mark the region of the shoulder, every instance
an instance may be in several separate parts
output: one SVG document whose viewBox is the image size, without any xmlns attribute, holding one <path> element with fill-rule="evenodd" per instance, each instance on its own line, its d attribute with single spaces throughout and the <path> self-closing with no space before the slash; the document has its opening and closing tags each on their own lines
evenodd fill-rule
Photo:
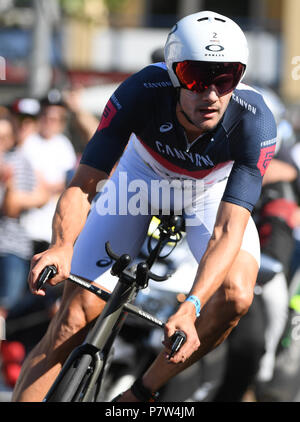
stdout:
<svg viewBox="0 0 300 422">
<path fill-rule="evenodd" d="M 240 161 L 255 161 L 261 154 L 262 148 L 264 153 L 275 150 L 277 134 L 277 126 L 273 115 L 262 95 L 259 91 L 245 84 L 239 84 L 234 91 L 224 119 L 224 126 L 229 135 L 231 151 L 235 160 Z"/>
<path fill-rule="evenodd" d="M 143 81 L 143 87 L 147 89 L 156 89 L 169 88 L 173 88 L 173 86 L 168 73 L 167 68 L 164 62 L 155 63 L 148 66 L 141 71 L 139 76 L 141 76 Z"/>
<path fill-rule="evenodd" d="M 23 149 L 27 149 L 35 146 L 41 143 L 41 138 L 39 134 L 37 133 L 27 136 L 27 137 L 24 142 L 24 143 L 21 148 Z"/>
<path fill-rule="evenodd" d="M 50 142 L 54 141 L 57 145 L 65 146 L 73 148 L 71 140 L 63 133 L 59 133 L 55 135 L 54 134 L 53 139 L 50 140 Z"/>
<path fill-rule="evenodd" d="M 122 122 L 127 121 L 130 116 L 136 121 L 136 117 L 139 116 L 139 119 L 146 119 L 149 113 L 156 109 L 156 106 L 160 106 L 163 101 L 172 97 L 170 92 L 174 92 L 174 88 L 172 84 L 166 67 L 164 63 L 158 63 L 149 65 L 138 72 L 132 75 L 123 82 L 119 86 L 112 95 L 104 110 L 104 116 L 107 116 L 105 124 L 106 126 L 116 114 L 118 118 L 114 120 L 123 119 Z"/>
<path fill-rule="evenodd" d="M 133 98 L 135 97 L 134 93 L 138 94 L 142 91 L 144 96 L 150 97 L 158 93 L 163 93 L 170 89 L 174 89 L 167 70 L 165 63 L 162 62 L 149 65 L 138 72 L 132 75 L 121 84 L 115 93 L 115 97 L 122 95 L 126 93 L 130 93 L 130 97 Z"/>
<path fill-rule="evenodd" d="M 248 85 L 242 83 L 241 82 L 233 93 L 232 100 L 243 112 L 241 117 L 242 125 L 246 131 L 250 132 L 245 134 L 250 136 L 251 132 L 255 136 L 261 139 L 272 139 L 276 138 L 276 134 L 277 132 L 275 119 L 262 94 L 257 90 Z"/>
<path fill-rule="evenodd" d="M 142 86 L 144 88 L 148 89 L 163 88 L 172 87 L 172 83 L 169 77 L 168 71 L 166 66 L 164 62 L 160 62 L 158 63 L 150 64 L 134 74 L 128 79 L 131 79 Z"/>
</svg>

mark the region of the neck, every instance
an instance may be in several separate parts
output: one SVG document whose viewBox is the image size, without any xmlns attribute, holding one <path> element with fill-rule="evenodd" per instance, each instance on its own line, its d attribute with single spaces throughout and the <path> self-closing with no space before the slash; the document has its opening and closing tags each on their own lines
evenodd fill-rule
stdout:
<svg viewBox="0 0 300 422">
<path fill-rule="evenodd" d="M 203 130 L 200 129 L 196 127 L 188 117 L 181 107 L 180 102 L 177 102 L 176 110 L 176 114 L 179 122 L 182 127 L 184 128 L 186 135 L 187 139 L 190 143 L 192 142 L 203 134 Z"/>
</svg>

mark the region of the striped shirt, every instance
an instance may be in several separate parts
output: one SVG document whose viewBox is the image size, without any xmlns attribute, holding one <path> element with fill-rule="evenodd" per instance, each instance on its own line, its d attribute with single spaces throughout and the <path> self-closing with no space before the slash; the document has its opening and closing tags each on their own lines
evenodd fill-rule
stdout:
<svg viewBox="0 0 300 422">
<path fill-rule="evenodd" d="M 20 218 L 11 218 L 4 215 L 0 212 L 0 255 L 8 254 L 13 254 L 25 259 L 31 258 L 32 254 L 32 243 L 27 234 L 26 231 L 20 222 Z M 16 150 L 12 150 L 5 153 L 3 157 L 4 163 L 9 165 L 12 167 L 15 187 L 16 190 L 29 192 L 32 191 L 35 185 L 35 178 L 33 170 L 29 163 L 20 151 Z M 0 183 L 0 206 L 1 208 L 5 193 L 5 186 Z"/>
</svg>

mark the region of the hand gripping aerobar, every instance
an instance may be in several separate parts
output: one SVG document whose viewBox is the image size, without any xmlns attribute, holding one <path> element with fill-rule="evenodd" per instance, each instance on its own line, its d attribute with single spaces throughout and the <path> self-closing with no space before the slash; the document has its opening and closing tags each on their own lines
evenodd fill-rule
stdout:
<svg viewBox="0 0 300 422">
<path fill-rule="evenodd" d="M 113 253 L 108 242 L 106 244 L 106 249 L 109 256 L 116 261 L 112 267 L 111 274 L 121 277 L 119 275 L 124 274 L 128 277 L 132 277 L 132 273 L 124 271 L 131 261 L 130 256 L 125 254 L 119 257 L 119 256 Z M 152 279 L 160 282 L 166 280 L 169 276 L 168 274 L 164 276 L 159 276 L 148 270 L 148 266 L 143 262 L 138 264 L 136 271 L 136 277 L 141 288 L 146 287 L 149 279 Z M 111 294 L 87 282 L 79 277 L 70 274 L 68 280 L 93 293 L 107 302 Z M 124 310 L 149 322 L 164 329 L 165 323 L 130 303 L 124 304 Z M 186 336 L 184 332 L 178 330 L 171 336 L 171 351 L 168 357 L 169 361 L 172 358 L 186 341 Z M 56 266 L 50 265 L 43 270 L 37 282 L 36 287 L 37 290 L 41 289 L 45 284 L 49 280 L 57 274 Z"/>
</svg>

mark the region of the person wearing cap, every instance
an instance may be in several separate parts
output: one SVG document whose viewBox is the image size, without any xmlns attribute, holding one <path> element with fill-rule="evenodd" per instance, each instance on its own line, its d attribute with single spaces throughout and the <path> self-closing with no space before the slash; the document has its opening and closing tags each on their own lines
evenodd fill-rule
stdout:
<svg viewBox="0 0 300 422">
<path fill-rule="evenodd" d="M 27 137 L 38 132 L 38 127 L 37 118 L 39 114 L 40 110 L 40 103 L 36 98 L 20 98 L 15 100 L 12 105 L 11 110 L 17 126 L 17 142 L 20 149 L 25 144 Z"/>
<path fill-rule="evenodd" d="M 41 99 L 38 104 L 28 99 L 23 99 L 18 103 L 20 112 L 28 114 L 31 106 L 32 113 L 35 105 L 37 114 L 36 130 L 25 136 L 23 129 L 19 131 L 19 140 L 20 148 L 31 164 L 35 171 L 38 181 L 49 194 L 49 200 L 41 208 L 32 210 L 21 220 L 34 243 L 35 254 L 48 248 L 51 240 L 51 224 L 58 197 L 65 187 L 67 176 L 67 172 L 75 168 L 77 158 L 72 144 L 68 137 L 63 133 L 66 125 L 67 111 L 62 99 L 61 93 L 57 90 L 51 90 L 46 97 Z"/>
<path fill-rule="evenodd" d="M 195 280 L 189 280 L 190 293 L 187 299 L 169 319 L 165 327 L 164 348 L 145 374 L 135 382 L 133 387 L 118 397 L 119 401 L 149 401 L 167 381 L 223 342 L 251 305 L 260 259 L 259 239 L 251 213 L 260 194 L 263 176 L 275 152 L 276 136 L 276 125 L 272 114 L 259 93 L 241 82 L 246 70 L 248 59 L 248 47 L 244 32 L 230 19 L 209 10 L 184 17 L 172 28 L 165 45 L 165 63 L 151 64 L 122 83 L 108 102 L 97 130 L 85 149 L 78 169 L 72 181 L 60 198 L 53 222 L 53 237 L 50 249 L 33 257 L 28 282 L 33 294 L 46 295 L 44 290 L 35 290 L 38 276 L 46 265 L 52 264 L 58 268 L 58 274 L 49 282 L 54 285 L 66 279 L 70 272 L 97 283 L 105 289 L 112 290 L 116 281 L 103 275 L 110 268 L 97 266 L 99 259 L 107 257 L 104 246 L 108 238 L 115 253 L 129 253 L 133 258 L 137 255 L 146 235 L 152 213 L 182 213 L 185 217 L 187 241 L 199 265 Z M 26 360 L 13 397 L 15 401 L 42 401 L 70 351 L 70 346 L 84 339 L 84 327 L 99 314 L 104 305 L 97 298 L 66 283 L 61 307 L 50 324 L 48 332 Z M 179 351 L 169 360 L 170 338 L 176 330 L 183 330 L 188 338 Z M 104 185 L 95 205 L 90 209 L 90 202 L 120 158 L 119 164 L 108 182 Z M 172 188 L 173 197 L 150 190 L 163 182 Z M 107 206 L 107 199 L 113 200 L 114 207 Z M 190 198 L 179 202 L 185 195 Z"/>
</svg>

